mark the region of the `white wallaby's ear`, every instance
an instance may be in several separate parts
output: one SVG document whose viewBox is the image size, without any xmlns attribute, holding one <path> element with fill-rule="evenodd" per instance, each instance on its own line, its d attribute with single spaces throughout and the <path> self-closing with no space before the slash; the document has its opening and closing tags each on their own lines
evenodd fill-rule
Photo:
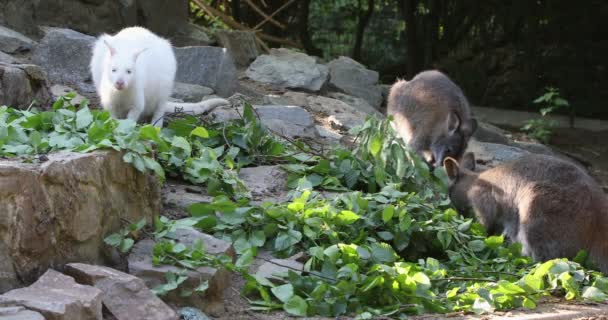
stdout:
<svg viewBox="0 0 608 320">
<path fill-rule="evenodd" d="M 458 178 L 459 171 L 460 169 L 457 161 L 450 157 L 448 157 L 444 159 L 443 164 L 447 174 L 450 180 L 454 180 Z"/>
<path fill-rule="evenodd" d="M 466 152 L 468 153 L 464 154 L 460 162 L 460 163 L 462 166 L 464 168 L 468 170 L 473 171 L 475 170 L 475 158 L 473 153 L 471 152 Z"/>
<path fill-rule="evenodd" d="M 459 129 L 460 125 L 460 117 L 455 113 L 457 112 L 451 112 L 448 114 L 447 123 L 447 128 L 450 135 L 453 134 Z"/>
<path fill-rule="evenodd" d="M 148 50 L 148 48 L 144 48 L 135 52 L 133 57 L 135 61 L 136 59 L 137 61 L 137 59 L 141 53 L 142 53 L 147 50 Z"/>
<path fill-rule="evenodd" d="M 116 49 L 110 45 L 108 41 L 107 40 L 103 40 L 105 44 L 108 48 L 112 57 L 113 56 L 116 54 Z"/>
</svg>

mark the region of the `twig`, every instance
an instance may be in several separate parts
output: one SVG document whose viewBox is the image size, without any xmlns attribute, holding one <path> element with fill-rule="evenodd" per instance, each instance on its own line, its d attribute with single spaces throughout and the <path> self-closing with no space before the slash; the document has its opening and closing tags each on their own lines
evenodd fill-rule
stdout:
<svg viewBox="0 0 608 320">
<path fill-rule="evenodd" d="M 281 11 L 293 3 L 296 0 L 290 0 L 277 9 L 277 10 L 268 16 L 262 21 L 256 25 L 256 26 L 252 29 L 257 30 L 267 22 L 268 22 L 268 20 L 272 18 Z"/>
<path fill-rule="evenodd" d="M 268 15 L 261 9 L 257 6 L 250 0 L 245 0 L 246 3 L 255 11 L 264 18 L 265 18 L 264 21 L 267 21 L 278 27 L 282 29 L 283 29 L 287 28 L 283 24 L 277 21 L 270 16 Z M 256 29 L 258 28 L 253 28 Z"/>
<path fill-rule="evenodd" d="M 213 17 L 218 17 L 226 24 L 234 29 L 238 30 L 249 31 L 254 31 L 242 25 L 235 21 L 229 16 L 214 8 L 206 4 L 200 0 L 191 0 L 209 15 Z M 260 46 L 267 51 L 269 51 L 268 47 L 254 32 L 254 35 Z"/>
</svg>

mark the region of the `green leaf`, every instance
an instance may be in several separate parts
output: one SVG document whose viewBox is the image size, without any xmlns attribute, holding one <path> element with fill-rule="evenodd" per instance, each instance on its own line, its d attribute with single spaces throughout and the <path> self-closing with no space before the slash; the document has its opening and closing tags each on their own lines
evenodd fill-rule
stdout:
<svg viewBox="0 0 608 320">
<path fill-rule="evenodd" d="M 289 301 L 293 296 L 294 294 L 294 290 L 293 285 L 288 283 L 283 285 L 271 288 L 271 292 L 282 302 L 285 303 Z"/>
<path fill-rule="evenodd" d="M 126 238 L 121 242 L 119 250 L 123 253 L 125 253 L 129 251 L 132 247 L 134 243 L 134 240 L 130 238 Z"/>
<path fill-rule="evenodd" d="M 598 302 L 604 302 L 608 299 L 608 295 L 596 287 L 591 286 L 589 287 L 584 288 L 582 296 L 584 299 L 591 300 Z"/>
<path fill-rule="evenodd" d="M 337 216 L 337 222 L 344 225 L 349 225 L 355 222 L 360 219 L 360 216 L 351 211 L 347 210 L 342 210 Z"/>
<path fill-rule="evenodd" d="M 209 288 L 209 284 L 208 280 L 204 280 L 206 281 L 203 281 L 195 288 L 194 289 L 195 292 L 203 293 L 204 292 Z"/>
<path fill-rule="evenodd" d="M 105 238 L 104 237 L 104 242 L 108 245 L 114 247 L 118 247 L 122 241 L 123 237 L 118 233 L 114 233 Z"/>
<path fill-rule="evenodd" d="M 295 295 L 288 300 L 288 301 L 284 303 L 283 308 L 287 313 L 298 316 L 305 316 L 307 315 L 308 305 L 304 299 L 299 296 Z"/>
<path fill-rule="evenodd" d="M 390 205 L 388 206 L 387 206 L 383 209 L 382 218 L 384 223 L 386 223 L 390 221 L 393 217 L 395 209 L 394 206 Z"/>
<path fill-rule="evenodd" d="M 493 236 L 489 237 L 484 240 L 486 245 L 490 248 L 493 249 L 495 249 L 501 246 L 504 242 L 504 236 L 502 235 L 498 236 Z"/>
<path fill-rule="evenodd" d="M 192 136 L 197 136 L 203 138 L 209 138 L 209 134 L 207 130 L 203 127 L 198 126 L 190 132 L 191 137 Z"/>
<path fill-rule="evenodd" d="M 370 153 L 374 156 L 377 156 L 380 151 L 382 147 L 383 139 L 382 141 L 382 137 L 380 134 L 376 134 L 371 140 L 369 144 L 369 149 Z"/>
<path fill-rule="evenodd" d="M 80 130 L 86 128 L 92 123 L 93 119 L 93 117 L 88 107 L 84 107 L 86 108 L 82 108 L 76 112 L 76 128 Z"/>
</svg>

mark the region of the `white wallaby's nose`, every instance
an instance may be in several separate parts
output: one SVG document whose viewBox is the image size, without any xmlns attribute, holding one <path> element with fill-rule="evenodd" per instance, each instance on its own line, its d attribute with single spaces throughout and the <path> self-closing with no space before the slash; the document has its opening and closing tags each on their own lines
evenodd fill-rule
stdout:
<svg viewBox="0 0 608 320">
<path fill-rule="evenodd" d="M 125 82 L 122 80 L 117 80 L 115 84 L 115 88 L 118 90 L 120 90 L 124 89 L 125 85 Z"/>
</svg>

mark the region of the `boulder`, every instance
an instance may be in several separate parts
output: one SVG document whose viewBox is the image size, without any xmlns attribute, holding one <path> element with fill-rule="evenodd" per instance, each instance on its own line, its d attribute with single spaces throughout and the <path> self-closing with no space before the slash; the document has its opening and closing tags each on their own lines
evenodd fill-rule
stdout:
<svg viewBox="0 0 608 320">
<path fill-rule="evenodd" d="M 259 56 L 247 69 L 246 74 L 252 80 L 273 85 L 284 88 L 301 89 L 315 92 L 320 90 L 323 85 L 327 82 L 328 74 L 328 68 L 321 64 L 317 63 L 316 59 L 305 54 L 282 48 L 278 49 L 271 49 L 269 54 Z"/>
<path fill-rule="evenodd" d="M 512 161 L 530 152 L 523 149 L 513 146 L 501 144 L 482 142 L 480 142 L 472 138 L 469 142 L 466 152 L 473 152 L 476 160 L 476 171 L 480 171 L 491 168 L 503 163 Z"/>
<path fill-rule="evenodd" d="M 186 307 L 179 309 L 180 319 L 185 320 L 210 320 L 210 318 L 205 314 L 201 311 L 195 308 L 187 307 Z"/>
<path fill-rule="evenodd" d="M 204 97 L 208 96 L 214 93 L 213 89 L 207 87 L 194 84 L 190 84 L 186 83 L 176 82 L 174 87 L 174 91 L 172 97 L 186 102 L 197 102 L 201 101 Z"/>
<path fill-rule="evenodd" d="M 34 311 L 28 310 L 23 307 L 0 307 L 0 319 L 5 320 L 46 320 L 40 313 Z"/>
<path fill-rule="evenodd" d="M 312 116 L 302 107 L 294 105 L 254 105 L 253 107 L 259 116 L 262 124 L 272 131 L 281 135 L 291 138 L 313 138 L 317 136 Z M 210 112 L 215 121 L 225 121 L 240 118 L 239 114 L 243 113 L 242 108 L 236 108 L 229 106 L 217 108 Z"/>
<path fill-rule="evenodd" d="M 50 269 L 45 273 L 35 283 L 28 287 L 12 290 L 0 296 L 0 301 L 4 304 L 10 304 L 27 308 L 42 314 L 47 320 L 70 320 L 74 319 L 85 320 L 102 320 L 102 293 L 99 289 L 89 286 L 81 285 L 75 282 L 73 278 L 64 275 L 54 270 Z"/>
<path fill-rule="evenodd" d="M 325 127 L 340 131 L 345 132 L 356 126 L 363 124 L 368 114 L 367 112 L 363 112 L 350 105 L 338 100 L 326 97 L 297 92 L 286 92 L 286 93 L 273 99 L 274 102 L 302 106 L 313 113 L 316 117 L 317 121 L 321 122 Z"/>
<path fill-rule="evenodd" d="M 9 64 L 0 62 L 0 105 L 6 105 L 18 108 L 26 108 L 33 103 L 44 106 L 51 102 L 51 97 L 49 85 L 46 75 L 41 68 L 35 65 L 27 64 Z"/>
<path fill-rule="evenodd" d="M 330 92 L 327 96 L 333 99 L 339 100 L 351 106 L 357 110 L 361 112 L 380 117 L 383 117 L 379 110 L 371 105 L 364 99 L 342 93 L 336 92 Z"/>
<path fill-rule="evenodd" d="M 217 94 L 223 97 L 228 97 L 235 93 L 237 86 L 236 68 L 233 59 L 228 50 L 224 48 L 203 46 L 187 47 L 174 49 L 178 64 L 178 68 L 176 76 L 176 81 L 204 86 L 212 88 Z"/>
<path fill-rule="evenodd" d="M 128 258 L 129 273 L 143 280 L 150 289 L 165 283 L 165 276 L 166 272 L 181 273 L 189 278 L 180 285 L 180 289 L 191 290 L 199 286 L 202 281 L 208 281 L 208 289 L 202 294 L 194 292 L 188 297 L 181 297 L 178 289 L 170 292 L 162 299 L 181 306 L 193 306 L 201 309 L 210 314 L 217 314 L 222 313 L 223 306 L 222 295 L 224 290 L 230 286 L 230 272 L 224 268 L 219 269 L 211 267 L 201 267 L 194 270 L 184 270 L 176 266 L 166 265 L 154 266 L 152 259 L 154 240 L 147 239 L 137 242 L 134 246 Z M 230 243 L 192 229 L 178 229 L 173 235 L 177 241 L 187 246 L 192 244 L 199 240 L 203 243 L 206 253 L 214 255 L 224 254 L 233 257 L 235 253 Z"/>
<path fill-rule="evenodd" d="M 160 0 L 72 0 L 50 1 L 30 0 L 10 1 L 0 1 L 0 20 L 5 25 L 25 34 L 39 36 L 38 26 L 59 26 L 69 28 L 86 34 L 97 35 L 105 32 L 113 33 L 125 27 L 137 25 L 143 26 L 163 36 L 174 35 L 184 32 L 187 27 L 189 8 L 187 0 L 176 0 L 172 1 Z"/>
<path fill-rule="evenodd" d="M 172 44 L 177 47 L 194 46 L 207 46 L 211 45 L 215 43 L 209 36 L 206 30 L 202 27 L 191 23 L 186 23 L 188 24 L 183 25 L 180 29 L 169 35 L 171 40 Z"/>
<path fill-rule="evenodd" d="M 378 84 L 379 76 L 378 72 L 365 68 L 365 66 L 350 58 L 341 56 L 337 59 L 333 60 L 328 64 L 330 77 L 329 82 L 329 86 L 350 95 L 364 99 L 375 108 L 379 108 L 382 103 L 382 89 Z"/>
<path fill-rule="evenodd" d="M 49 80 L 55 84 L 61 84 L 70 86 L 83 93 L 88 93 L 95 92 L 90 73 L 89 68 L 92 51 L 92 46 L 95 38 L 70 29 L 52 28 L 45 28 L 45 35 L 40 42 L 34 51 L 32 58 L 33 62 L 39 65 L 47 72 Z"/>
<path fill-rule="evenodd" d="M 238 67 L 246 68 L 260 55 L 254 32 L 250 31 L 230 30 L 216 30 L 215 35 L 221 45 L 229 50 Z"/>
<path fill-rule="evenodd" d="M 481 142 L 487 142 L 492 143 L 503 144 L 507 145 L 510 144 L 509 139 L 505 131 L 495 126 L 485 122 L 477 120 L 478 126 L 472 137 Z"/>
<path fill-rule="evenodd" d="M 103 304 L 112 314 L 118 320 L 165 320 L 178 319 L 178 315 L 151 291 L 146 286 L 143 280 L 133 276 L 107 267 L 75 263 L 71 263 L 66 266 L 66 273 L 75 278 L 78 283 L 96 287 L 102 292 L 102 300 Z"/>
<path fill-rule="evenodd" d="M 77 95 L 70 102 L 74 105 L 80 105 L 86 98 L 81 95 L 75 90 L 74 89 L 67 86 L 61 85 L 53 85 L 50 89 L 53 99 L 53 101 L 55 101 L 60 97 L 70 93 L 73 93 Z"/>
<path fill-rule="evenodd" d="M 48 266 L 59 266 L 71 261 L 81 261 L 91 263 L 103 263 L 105 259 L 103 238 L 123 227 L 124 220 L 135 222 L 144 218 L 151 223 L 160 210 L 160 190 L 158 181 L 155 177 L 141 173 L 122 160 L 122 154 L 114 151 L 97 151 L 87 154 L 67 152 L 51 154 L 42 159 L 43 163 L 23 163 L 16 160 L 0 160 L 0 255 L 0 288 L 4 285 L 7 277 L 9 284 L 21 280 L 31 284 Z"/>
<path fill-rule="evenodd" d="M 36 45 L 36 42 L 22 34 L 18 32 L 8 28 L 0 26 L 0 51 L 11 54 L 15 53 L 19 53 L 29 51 Z"/>
<path fill-rule="evenodd" d="M 287 182 L 288 174 L 277 165 L 272 166 L 260 166 L 256 167 L 242 168 L 239 173 L 239 176 L 250 191 L 251 193 L 253 202 L 273 202 L 277 203 L 289 200 Z"/>
</svg>

